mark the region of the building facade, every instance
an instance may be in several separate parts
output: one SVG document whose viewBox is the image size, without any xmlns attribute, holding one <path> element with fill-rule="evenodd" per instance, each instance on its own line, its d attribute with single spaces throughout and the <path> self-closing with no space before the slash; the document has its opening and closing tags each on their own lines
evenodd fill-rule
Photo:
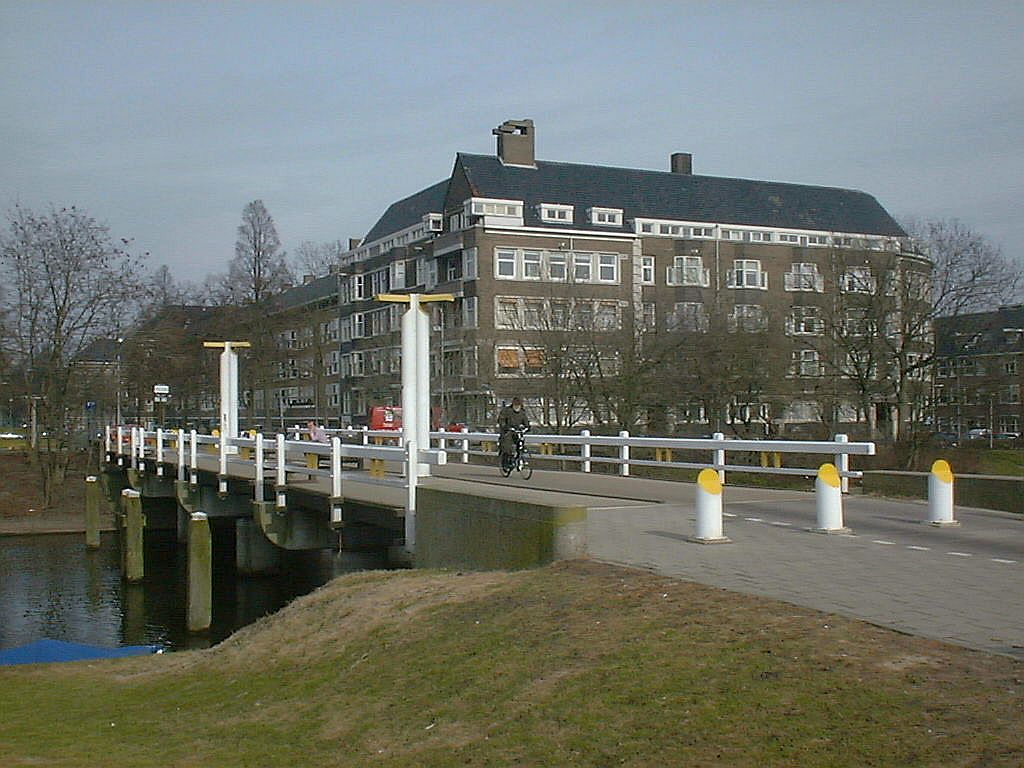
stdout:
<svg viewBox="0 0 1024 768">
<path fill-rule="evenodd" d="M 667 172 L 536 161 L 533 122 L 523 119 L 498 126 L 496 156 L 457 154 L 451 176 L 391 205 L 364 238 L 342 256 L 338 274 L 324 278 L 324 296 L 336 289 L 337 303 L 337 391 L 326 395 L 327 415 L 341 423 L 361 423 L 370 407 L 400 402 L 399 318 L 404 306 L 378 302 L 374 297 L 387 292 L 453 293 L 454 303 L 433 305 L 432 398 L 446 420 L 487 427 L 503 401 L 522 395 L 535 421 L 558 429 L 586 425 L 699 433 L 728 428 L 756 433 L 792 432 L 799 424 L 875 423 L 900 418 L 898 406 L 912 400 L 922 408 L 928 379 L 919 364 L 930 347 L 930 331 L 913 328 L 914 303 L 926 302 L 930 262 L 911 251 L 906 234 L 874 198 L 859 191 L 694 175 L 690 154 L 674 153 Z M 304 388 L 298 372 L 290 390 Z"/>
<path fill-rule="evenodd" d="M 973 430 L 984 430 L 997 434 L 1020 434 L 1024 419 L 1024 404 L 1021 397 L 1021 390 L 1024 383 L 1024 305 L 1001 306 L 998 310 L 937 319 L 935 326 L 934 411 L 937 430 L 964 438 Z"/>
</svg>

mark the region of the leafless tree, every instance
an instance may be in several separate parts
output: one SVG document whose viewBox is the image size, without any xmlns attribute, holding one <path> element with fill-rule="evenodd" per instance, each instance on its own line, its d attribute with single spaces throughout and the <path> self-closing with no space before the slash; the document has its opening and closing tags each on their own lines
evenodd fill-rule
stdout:
<svg viewBox="0 0 1024 768">
<path fill-rule="evenodd" d="M 7 214 L 7 228 L 0 239 L 0 271 L 7 290 L 2 300 L 9 327 L 3 338 L 7 353 L 22 377 L 25 392 L 34 397 L 41 427 L 46 430 L 47 439 L 36 444 L 42 472 L 46 504 L 52 503 L 56 486 L 63 479 L 67 466 L 66 416 L 73 362 L 86 345 L 98 337 L 115 333 L 140 293 L 140 261 L 127 252 L 128 240 L 113 241 L 107 227 L 76 207 L 49 210 L 39 213 L 17 206 Z"/>
<path fill-rule="evenodd" d="M 247 204 L 244 209 L 235 247 L 235 255 L 230 263 L 226 283 L 227 293 L 236 304 L 261 305 L 263 301 L 291 284 L 292 277 L 272 218 L 260 199 Z"/>
<path fill-rule="evenodd" d="M 303 241 L 295 250 L 293 256 L 296 273 L 304 275 L 310 274 L 318 277 L 328 274 L 332 266 L 339 264 L 341 255 L 346 249 L 341 240 L 335 240 L 330 242 L 318 243 L 311 241 Z"/>
</svg>

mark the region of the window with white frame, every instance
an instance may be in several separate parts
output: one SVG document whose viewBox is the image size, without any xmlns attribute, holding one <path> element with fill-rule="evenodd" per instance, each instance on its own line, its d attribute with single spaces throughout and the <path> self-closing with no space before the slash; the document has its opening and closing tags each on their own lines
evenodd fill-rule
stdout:
<svg viewBox="0 0 1024 768">
<path fill-rule="evenodd" d="M 541 203 L 538 207 L 540 217 L 542 221 L 547 222 L 570 224 L 574 222 L 573 209 L 573 205 L 566 205 L 550 203 Z"/>
<path fill-rule="evenodd" d="M 1005 374 L 1012 376 L 1016 375 L 1018 371 L 1018 364 L 1016 360 L 1011 359 L 1005 361 L 1003 366 Z"/>
<path fill-rule="evenodd" d="M 752 242 L 772 242 L 773 237 L 771 232 L 763 231 L 749 231 L 749 240 Z"/>
<path fill-rule="evenodd" d="M 706 238 L 710 239 L 715 237 L 714 227 L 693 227 L 691 231 L 691 236 L 695 238 Z"/>
<path fill-rule="evenodd" d="M 573 279 L 577 282 L 590 282 L 592 278 L 592 266 L 593 254 L 587 253 L 573 253 Z"/>
<path fill-rule="evenodd" d="M 840 290 L 845 293 L 854 293 L 873 294 L 876 290 L 876 281 L 871 269 L 869 266 L 853 266 L 847 268 L 841 277 L 840 282 Z"/>
<path fill-rule="evenodd" d="M 743 232 L 735 229 L 721 229 L 721 240 L 743 240 Z"/>
<path fill-rule="evenodd" d="M 548 279 L 552 281 L 566 281 L 567 271 L 566 265 L 567 261 L 566 254 L 560 252 L 556 253 L 552 252 L 547 254 L 547 269 Z"/>
<path fill-rule="evenodd" d="M 519 308 L 518 298 L 513 297 L 496 297 L 495 302 L 496 315 L 495 316 L 495 327 L 505 329 L 515 329 L 520 327 Z"/>
<path fill-rule="evenodd" d="M 682 225 L 667 223 L 660 223 L 657 230 L 659 234 L 672 237 L 685 237 L 688 233 L 688 228 Z"/>
<path fill-rule="evenodd" d="M 465 249 L 462 256 L 463 264 L 463 280 L 472 280 L 477 279 L 477 248 L 474 247 Z"/>
<path fill-rule="evenodd" d="M 516 275 L 516 251 L 512 249 L 497 248 L 495 252 L 496 264 L 495 273 L 495 277 L 499 279 L 515 279 Z"/>
<path fill-rule="evenodd" d="M 595 328 L 598 330 L 615 330 L 621 327 L 618 303 L 613 301 L 602 301 L 597 303 L 595 318 Z"/>
<path fill-rule="evenodd" d="M 808 235 L 806 238 L 806 245 L 811 246 L 820 247 L 829 246 L 829 238 L 824 235 Z"/>
<path fill-rule="evenodd" d="M 652 256 L 641 256 L 641 274 L 640 283 L 647 285 L 653 285 L 655 282 L 655 258 Z"/>
<path fill-rule="evenodd" d="M 656 302 L 644 302 L 642 306 L 642 326 L 644 330 L 655 330 L 657 326 L 656 313 Z"/>
<path fill-rule="evenodd" d="M 544 301 L 540 299 L 522 298 L 522 328 L 530 330 L 539 330 L 543 328 L 544 306 Z"/>
<path fill-rule="evenodd" d="M 353 294 L 355 300 L 362 300 L 367 298 L 365 292 L 365 280 L 364 275 L 354 275 L 352 278 Z"/>
<path fill-rule="evenodd" d="M 615 254 L 598 254 L 598 279 L 602 282 L 618 282 L 618 256 Z"/>
<path fill-rule="evenodd" d="M 545 349 L 538 347 L 527 347 L 522 350 L 523 354 L 523 371 L 525 375 L 530 375 L 535 376 L 543 374 L 545 369 Z"/>
<path fill-rule="evenodd" d="M 708 318 L 706 313 L 705 306 L 702 302 L 682 302 L 674 304 L 673 311 L 666 318 L 668 330 L 690 332 L 705 332 L 708 327 Z"/>
<path fill-rule="evenodd" d="M 707 287 L 709 283 L 709 271 L 703 267 L 702 257 L 698 255 L 680 256 L 674 258 L 673 266 L 668 268 L 666 278 L 666 284 L 676 286 L 696 286 Z"/>
<path fill-rule="evenodd" d="M 790 368 L 790 376 L 813 377 L 820 375 L 820 370 L 819 355 L 817 350 L 803 349 L 794 351 L 791 356 L 792 360 Z"/>
<path fill-rule="evenodd" d="M 523 250 L 522 254 L 523 266 L 523 278 L 529 280 L 539 280 L 541 277 L 541 252 L 538 250 Z"/>
<path fill-rule="evenodd" d="M 800 242 L 800 238 L 797 234 L 787 233 L 778 233 L 777 238 L 779 243 L 797 244 Z"/>
<path fill-rule="evenodd" d="M 485 215 L 518 218 L 522 218 L 522 203 L 518 201 L 504 200 L 497 200 L 479 199 L 473 198 L 470 202 L 470 210 L 473 215 Z"/>
<path fill-rule="evenodd" d="M 365 317 L 365 313 L 356 313 L 352 315 L 352 338 L 356 339 L 365 337 L 366 333 Z"/>
<path fill-rule="evenodd" d="M 518 346 L 503 346 L 499 345 L 495 347 L 495 371 L 496 375 L 501 376 L 518 375 L 521 371 L 520 350 Z"/>
<path fill-rule="evenodd" d="M 817 263 L 800 262 L 791 264 L 790 269 L 784 276 L 784 290 L 790 291 L 824 292 L 824 281 L 823 276 L 819 274 Z"/>
<path fill-rule="evenodd" d="M 752 332 L 764 330 L 767 324 L 766 315 L 763 306 L 754 304 L 736 304 L 729 318 L 730 330 Z"/>
<path fill-rule="evenodd" d="M 597 207 L 593 207 L 589 209 L 591 224 L 610 226 L 621 226 L 623 213 L 622 209 Z"/>
<path fill-rule="evenodd" d="M 848 308 L 846 312 L 844 320 L 844 331 L 847 336 L 854 337 L 862 337 L 870 335 L 873 329 L 873 324 L 872 320 L 869 316 L 868 310 L 864 308 Z"/>
<path fill-rule="evenodd" d="M 571 303 L 567 300 L 552 299 L 549 304 L 549 315 L 552 328 L 564 329 L 568 329 L 572 311 Z"/>
<path fill-rule="evenodd" d="M 478 300 L 476 296 L 470 296 L 462 298 L 462 326 L 465 328 L 473 328 L 477 327 L 478 321 Z"/>
<path fill-rule="evenodd" d="M 767 273 L 762 271 L 760 260 L 741 259 L 733 261 L 733 268 L 727 272 L 727 288 L 752 288 L 762 290 L 767 290 L 768 284 L 768 278 Z"/>
<path fill-rule="evenodd" d="M 817 335 L 821 334 L 823 327 L 820 308 L 815 306 L 793 306 L 787 321 L 787 332 L 792 335 Z"/>
</svg>

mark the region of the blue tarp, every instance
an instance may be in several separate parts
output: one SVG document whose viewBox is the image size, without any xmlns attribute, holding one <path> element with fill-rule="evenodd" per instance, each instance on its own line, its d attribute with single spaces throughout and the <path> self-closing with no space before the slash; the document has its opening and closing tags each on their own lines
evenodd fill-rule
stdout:
<svg viewBox="0 0 1024 768">
<path fill-rule="evenodd" d="M 0 651 L 0 666 L 39 663 L 64 662 L 92 659 L 102 659 L 155 653 L 161 651 L 160 646 L 151 645 L 137 646 L 126 646 L 111 648 L 46 639 L 42 639 L 22 646 Z"/>
</svg>

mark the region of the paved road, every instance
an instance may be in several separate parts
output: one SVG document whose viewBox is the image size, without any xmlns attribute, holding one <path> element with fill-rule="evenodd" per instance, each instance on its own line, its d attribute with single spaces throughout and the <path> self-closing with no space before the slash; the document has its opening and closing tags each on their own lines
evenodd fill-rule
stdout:
<svg viewBox="0 0 1024 768">
<path fill-rule="evenodd" d="M 856 496 L 845 497 L 846 522 L 854 535 L 823 535 L 807 531 L 815 522 L 814 494 L 733 487 L 725 488 L 725 533 L 733 543 L 709 546 L 688 542 L 695 525 L 693 484 L 572 473 L 536 472 L 531 481 L 501 478 L 492 467 L 449 465 L 436 473 L 473 482 L 499 483 L 586 494 L 594 498 L 588 513 L 588 549 L 595 559 L 647 568 L 657 572 L 746 593 L 766 596 L 817 609 L 853 616 L 897 630 L 1024 659 L 1024 518 L 1007 513 L 956 508 L 962 527 L 937 529 L 922 523 L 926 515 L 925 503 Z"/>
</svg>

